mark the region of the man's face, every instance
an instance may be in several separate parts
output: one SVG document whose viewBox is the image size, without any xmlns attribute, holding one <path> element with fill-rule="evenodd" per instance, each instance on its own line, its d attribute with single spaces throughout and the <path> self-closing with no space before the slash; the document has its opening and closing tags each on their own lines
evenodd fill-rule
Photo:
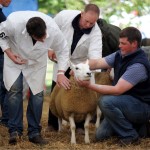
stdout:
<svg viewBox="0 0 150 150">
<path fill-rule="evenodd" d="M 98 17 L 98 13 L 97 15 L 96 13 L 92 11 L 87 11 L 89 12 L 83 12 L 81 13 L 81 17 L 79 23 L 80 28 L 82 29 L 86 29 L 90 28 L 94 26 L 99 16 Z"/>
<path fill-rule="evenodd" d="M 0 0 L 0 4 L 5 7 L 8 7 L 11 1 L 12 0 Z"/>
<path fill-rule="evenodd" d="M 136 50 L 137 50 L 138 46 L 137 48 L 137 41 L 129 42 L 127 38 L 125 36 L 124 38 L 120 38 L 119 41 L 119 47 L 121 51 L 122 56 L 124 56 L 133 52 Z"/>
</svg>

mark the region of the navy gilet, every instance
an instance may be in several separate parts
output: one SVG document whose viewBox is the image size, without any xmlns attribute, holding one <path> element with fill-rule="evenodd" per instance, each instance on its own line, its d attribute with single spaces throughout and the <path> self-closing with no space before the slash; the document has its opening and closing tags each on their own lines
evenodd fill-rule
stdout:
<svg viewBox="0 0 150 150">
<path fill-rule="evenodd" d="M 144 51 L 140 49 L 134 53 L 130 54 L 131 55 L 125 56 L 123 59 L 120 53 L 120 51 L 117 51 L 115 58 L 114 67 L 115 76 L 114 79 L 114 85 L 117 84 L 118 81 L 122 75 L 123 75 L 127 68 L 128 67 L 136 63 L 140 63 L 144 65 L 147 71 L 148 75 L 148 79 L 145 81 L 141 82 L 136 85 L 131 89 L 123 94 L 126 95 L 130 95 L 137 98 L 138 99 L 145 102 L 150 104 L 150 64 Z"/>
</svg>

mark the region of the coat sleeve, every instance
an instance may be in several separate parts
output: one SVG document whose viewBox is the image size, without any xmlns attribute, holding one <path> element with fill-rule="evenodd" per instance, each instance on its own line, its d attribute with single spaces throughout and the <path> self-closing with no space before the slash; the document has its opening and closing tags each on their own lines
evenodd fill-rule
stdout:
<svg viewBox="0 0 150 150">
<path fill-rule="evenodd" d="M 101 31 L 97 25 L 96 23 L 95 28 L 92 34 L 91 33 L 90 42 L 88 53 L 88 57 L 91 59 L 97 59 L 102 57 L 102 36 Z"/>
<path fill-rule="evenodd" d="M 58 29 L 59 30 L 55 30 L 54 34 L 56 35 L 52 35 L 55 37 L 51 46 L 51 48 L 55 51 L 57 59 L 58 65 L 58 70 L 66 70 L 68 68 L 69 54 L 69 50 L 67 42 L 61 31 Z"/>
<path fill-rule="evenodd" d="M 14 28 L 13 27 L 9 21 L 10 20 L 7 20 L 3 22 L 0 24 L 0 45 L 3 51 L 4 51 L 9 48 L 10 48 L 9 43 L 9 37 L 12 36 L 13 36 L 14 32 Z"/>
</svg>

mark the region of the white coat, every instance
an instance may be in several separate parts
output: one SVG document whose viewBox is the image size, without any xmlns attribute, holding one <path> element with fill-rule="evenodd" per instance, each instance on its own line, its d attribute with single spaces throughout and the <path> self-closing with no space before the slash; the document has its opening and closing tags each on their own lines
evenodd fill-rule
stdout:
<svg viewBox="0 0 150 150">
<path fill-rule="evenodd" d="M 27 59 L 27 64 L 20 65 L 16 64 L 8 57 L 6 53 L 5 52 L 4 65 L 4 82 L 7 89 L 8 90 L 9 90 L 20 74 L 22 72 L 24 77 L 26 80 L 33 94 L 36 94 L 42 91 L 43 91 L 43 87 L 45 80 L 46 69 L 47 65 L 48 51 L 50 49 L 54 49 L 58 60 L 58 65 L 59 70 L 66 70 L 69 57 L 69 52 L 67 44 L 67 42 L 63 36 L 62 33 L 53 19 L 47 15 L 44 14 L 40 12 L 32 11 L 20 11 L 10 14 L 5 22 L 1 23 L 0 28 L 0 44 L 4 52 L 7 48 L 11 48 L 11 51 L 15 54 L 19 54 L 22 58 Z M 26 30 L 26 24 L 29 19 L 36 16 L 36 17 L 40 17 L 45 21 L 47 28 L 47 35 L 46 39 L 42 42 L 37 41 L 35 45 L 34 46 L 32 40 Z M 4 37 L 8 36 L 8 38 Z"/>
<path fill-rule="evenodd" d="M 92 29 L 90 33 L 91 34 L 84 34 L 78 42 L 76 47 L 72 55 L 70 54 L 70 60 L 75 64 L 81 63 L 87 59 L 94 59 L 101 58 L 102 56 L 102 36 L 101 31 L 97 24 L 97 22 L 94 27 Z M 64 35 L 68 43 L 69 48 L 69 53 L 72 53 L 71 52 L 71 46 L 73 38 L 74 30 L 74 29 L 72 26 L 72 22 L 75 17 L 81 12 L 77 10 L 63 10 L 56 15 L 54 19 L 57 24 Z M 53 80 L 56 81 L 58 66 L 55 62 L 54 64 L 53 71 Z"/>
</svg>

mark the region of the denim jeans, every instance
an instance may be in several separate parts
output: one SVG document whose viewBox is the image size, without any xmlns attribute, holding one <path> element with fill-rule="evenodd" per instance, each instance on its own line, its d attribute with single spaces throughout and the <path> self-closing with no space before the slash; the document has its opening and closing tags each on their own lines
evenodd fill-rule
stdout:
<svg viewBox="0 0 150 150">
<path fill-rule="evenodd" d="M 95 137 L 97 141 L 102 141 L 112 137 L 113 136 L 115 136 L 115 132 L 111 126 L 106 119 L 105 117 L 102 122 L 98 128 L 96 129 L 96 133 Z"/>
<path fill-rule="evenodd" d="M 8 102 L 7 95 L 7 91 L 4 85 L 3 78 L 3 69 L 4 59 L 4 55 L 0 55 L 0 102 L 2 114 L 1 119 L 1 123 L 5 124 L 7 127 L 8 119 Z"/>
<path fill-rule="evenodd" d="M 20 135 L 22 135 L 23 129 L 23 92 L 22 94 L 23 88 L 23 77 L 22 73 L 21 73 L 11 88 L 8 92 L 9 108 L 9 119 L 8 123 L 9 131 L 10 135 L 16 132 Z M 35 95 L 34 96 L 31 90 L 30 91 L 30 97 L 28 103 L 27 109 L 27 113 L 28 129 L 28 134 L 29 138 L 31 138 L 35 136 L 40 134 L 41 130 L 41 127 L 40 122 L 42 113 L 43 101 L 43 91 Z"/>
<path fill-rule="evenodd" d="M 133 125 L 137 124 L 138 125 L 146 123 L 150 118 L 150 105 L 147 104 L 129 95 L 125 95 L 115 96 L 105 95 L 107 96 L 104 96 L 100 99 L 99 100 L 98 104 L 101 110 L 104 115 L 104 119 L 105 118 L 100 126 L 102 126 L 97 129 L 96 134 L 97 141 L 98 140 L 100 140 L 104 138 L 109 137 L 113 134 L 115 133 L 119 138 L 132 138 L 132 139 L 140 137 Z"/>
</svg>

